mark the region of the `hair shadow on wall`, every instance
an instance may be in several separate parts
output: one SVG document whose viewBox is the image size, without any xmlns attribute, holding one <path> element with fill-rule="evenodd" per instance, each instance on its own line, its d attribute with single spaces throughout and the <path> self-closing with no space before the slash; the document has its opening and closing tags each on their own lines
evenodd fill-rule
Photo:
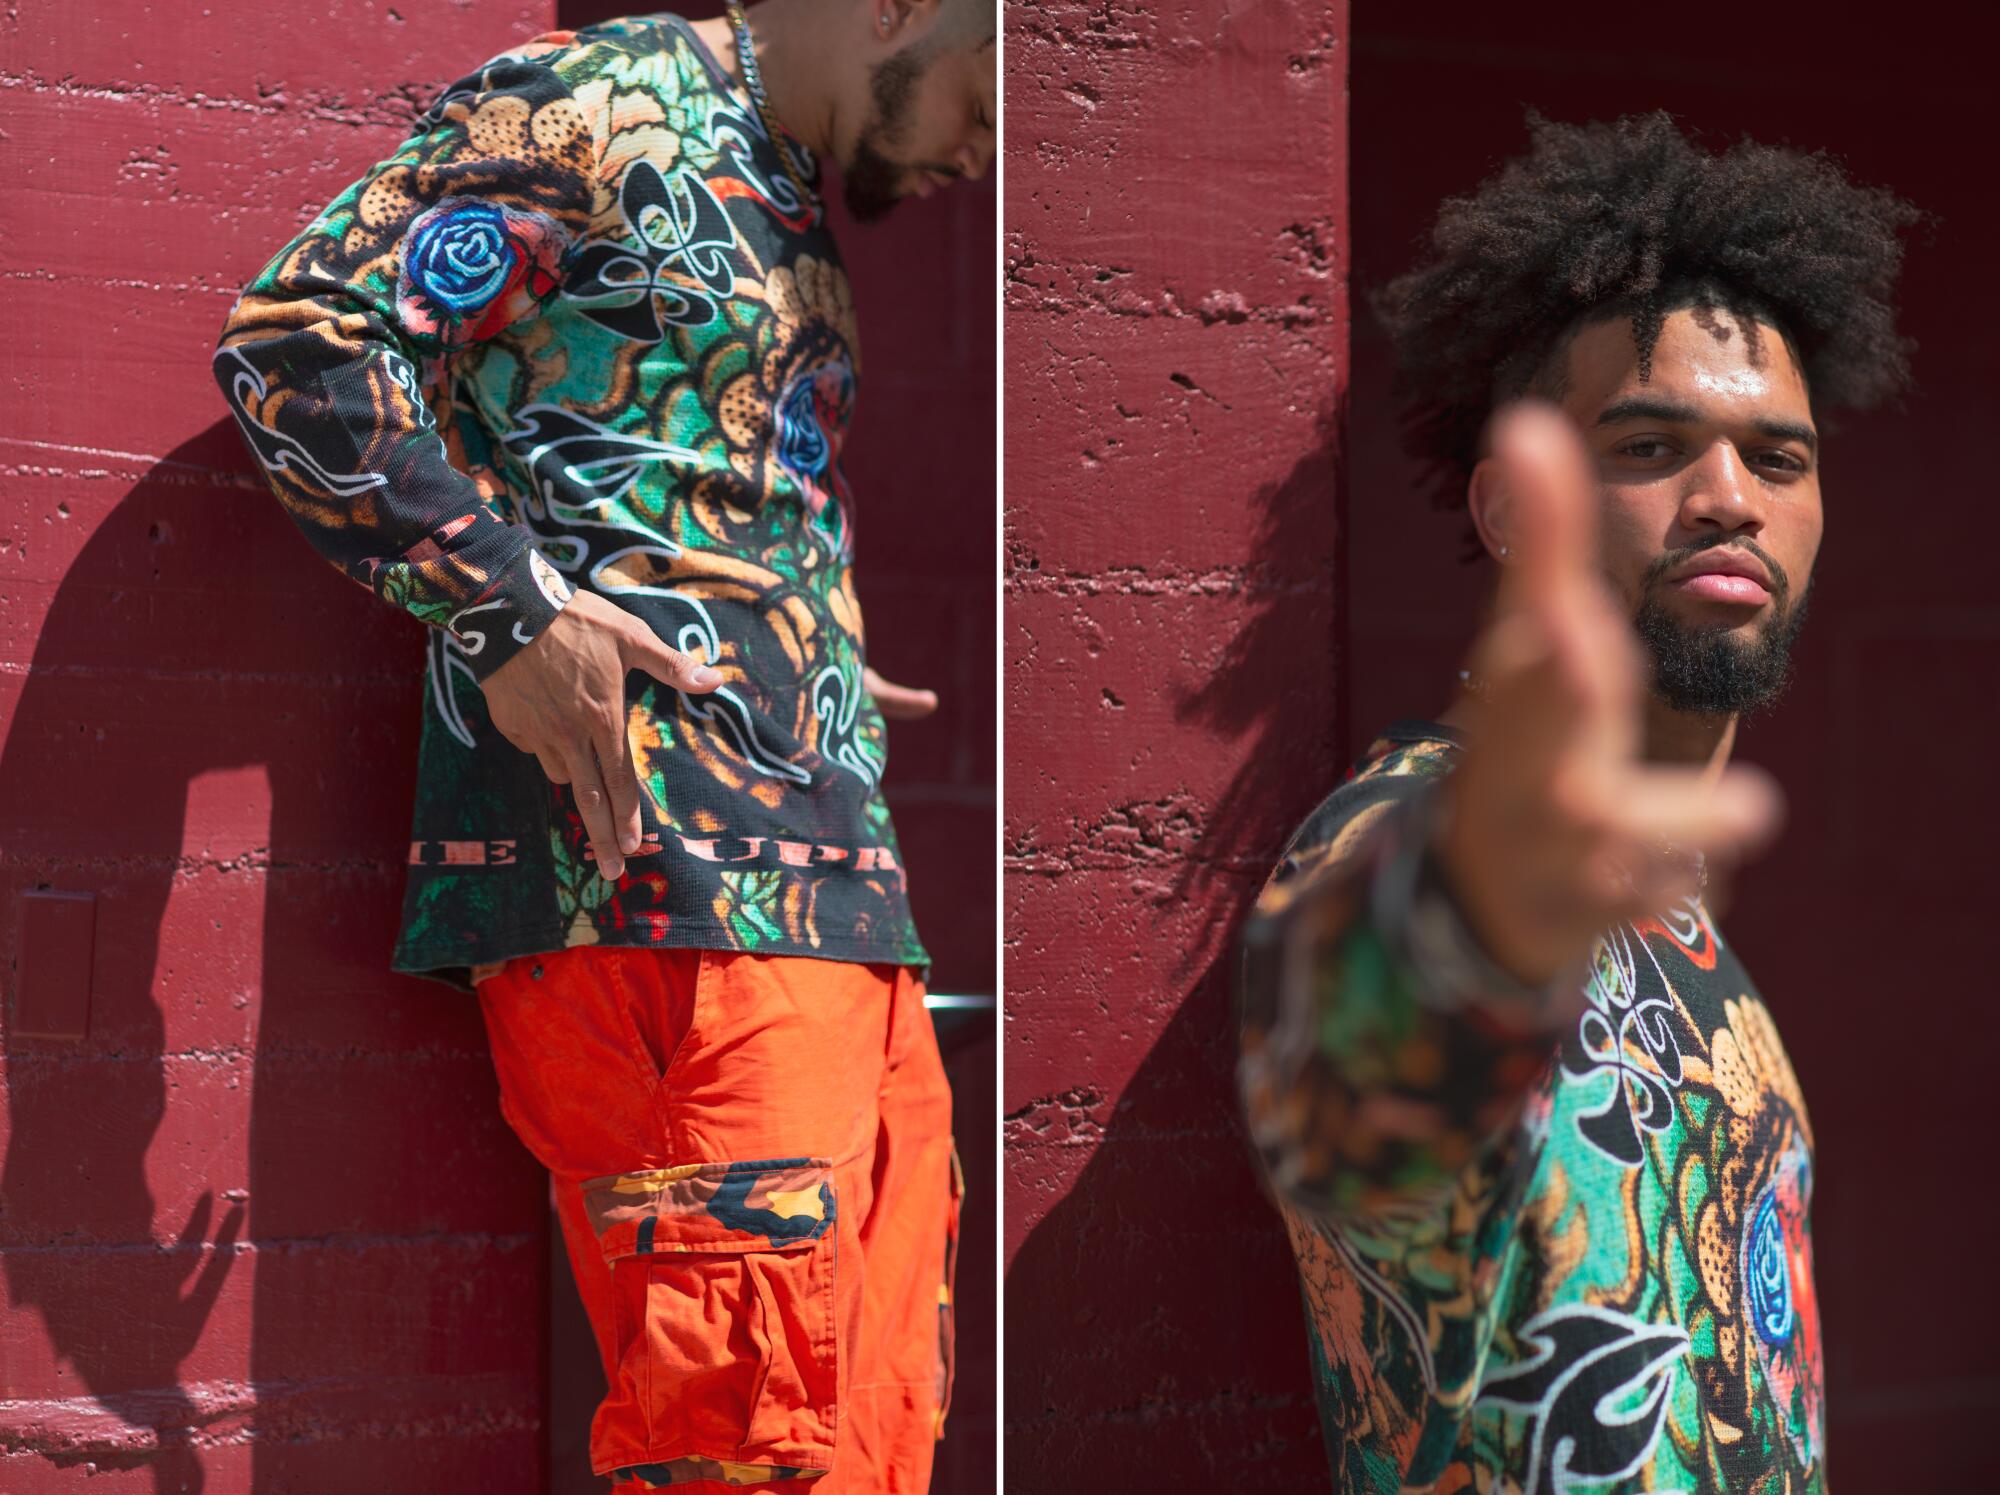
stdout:
<svg viewBox="0 0 2000 1495">
<path fill-rule="evenodd" d="M 1259 489 L 1249 504 L 1257 536 L 1246 582 L 1246 615 L 1200 684 L 1180 690 L 1175 719 L 1188 729 L 1229 744 L 1239 766 L 1207 813 L 1199 839 L 1172 879 L 1176 898 L 1221 912 L 1205 939 L 1184 953 L 1180 971 L 1187 975 L 1229 959 L 1247 902 L 1245 886 L 1260 887 L 1293 829 L 1332 787 L 1347 733 L 1346 640 L 1340 497 L 1347 484 L 1343 446 L 1348 399 L 1345 389 L 1315 419 L 1312 444 L 1283 478 Z"/>
<path fill-rule="evenodd" d="M 1009 1122 L 1009 1172 L 1059 1199 L 1017 1249 L 1006 1278 L 1007 1469 L 1009 1489 L 1034 1493 L 1126 1488 L 1140 1470 L 1147 1490 L 1194 1492 L 1324 1482 L 1327 1470 L 1310 1389 L 1305 1333 L 1290 1254 L 1236 1116 L 1233 974 L 1236 937 L 1249 904 L 1292 829 L 1335 784 L 1344 750 L 1337 552 L 1345 398 L 1319 415 L 1311 444 L 1288 473 L 1245 500 L 1256 534 L 1241 626 L 1212 655 L 1204 681 L 1181 694 L 1175 714 L 1188 739 L 1221 743 L 1240 765 L 1208 809 L 1203 830 L 1145 916 L 1178 951 L 1158 962 L 1172 984 L 1157 1006 L 1171 1011 L 1116 1102 L 1095 1094 L 1060 1096 Z"/>
</svg>

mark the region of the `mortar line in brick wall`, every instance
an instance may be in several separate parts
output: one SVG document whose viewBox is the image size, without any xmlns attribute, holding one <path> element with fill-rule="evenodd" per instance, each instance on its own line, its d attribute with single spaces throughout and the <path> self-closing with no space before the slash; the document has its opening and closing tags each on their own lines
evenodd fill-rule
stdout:
<svg viewBox="0 0 2000 1495">
<path fill-rule="evenodd" d="M 87 467 L 68 468 L 25 463 L 0 465 L 0 472 L 17 477 L 43 477 L 132 482 L 145 481 L 154 485 L 205 486 L 238 489 L 268 497 L 270 490 L 259 475 L 238 467 L 215 468 L 141 454 L 111 454 L 136 464 L 130 469 Z M 0 445 L 12 439 L 0 435 Z M 94 455 L 80 450 L 77 455 Z"/>
<path fill-rule="evenodd" d="M 1134 1132 L 1122 1126 L 1117 1133 L 1111 1133 L 1089 1112 L 1055 1104 L 1031 1103 L 1027 1113 L 1007 1116 L 1004 1122 L 1009 1145 L 1021 1149 L 1088 1147 L 1125 1150 L 1137 1147 L 1179 1146 L 1191 1142 L 1214 1142 L 1234 1139 L 1241 1134 L 1228 1125 L 1205 1128 L 1157 1129 Z M 1063 1125 L 1081 1129 L 1068 1135 L 1050 1136 L 1050 1132 Z"/>
<path fill-rule="evenodd" d="M 151 489 L 201 487 L 219 495 L 237 489 L 246 494 L 259 494 L 268 499 L 271 490 L 253 475 L 241 469 L 211 469 L 154 461 L 147 470 L 85 467 L 67 468 L 28 464 L 0 464 L 0 475 L 17 478 L 42 478 L 81 482 L 117 482 L 135 487 L 143 481 Z"/>
<path fill-rule="evenodd" d="M 160 463 L 160 457 L 152 454 L 37 441 L 8 435 L 0 435 L 0 446 L 16 446 L 34 450 L 61 452 L 67 454 L 108 457 L 153 465 Z"/>
<path fill-rule="evenodd" d="M 231 876 L 241 873 L 266 880 L 273 871 L 287 874 L 324 873 L 329 881 L 350 876 L 387 880 L 401 876 L 408 864 L 403 860 L 376 860 L 326 863 L 249 861 L 238 859 L 205 860 L 139 857 L 0 857 L 0 868 L 12 872 L 24 872 L 39 881 L 50 882 L 64 875 L 102 876 L 108 874 L 137 877 L 166 873 L 178 885 L 204 873 Z"/>
<path fill-rule="evenodd" d="M 1077 1415 L 1063 1408 L 1050 1408 L 1038 1416 L 1007 1420 L 1007 1431 L 1054 1426 L 1085 1428 L 1096 1426 L 1137 1424 L 1152 1425 L 1167 1420 L 1181 1421 L 1206 1414 L 1234 1420 L 1246 1413 L 1316 1408 L 1312 1397 L 1293 1393 L 1246 1396 L 1229 1391 L 1203 1398 L 1163 1397 L 1112 1408 L 1097 1409 L 1086 1415 Z"/>
<path fill-rule="evenodd" d="M 353 1390 L 373 1393 L 388 1385 L 400 1388 L 413 1385 L 465 1385 L 470 1378 L 462 1372 L 412 1373 L 389 1375 L 323 1376 L 297 1380 L 275 1378 L 251 1381 L 220 1377 L 170 1383 L 161 1387 L 139 1388 L 105 1394 L 87 1393 L 75 1396 L 0 1398 L 0 1414 L 17 1413 L 30 1409 L 56 1409 L 104 1406 L 107 1401 L 132 1407 L 165 1395 L 181 1402 L 201 1399 L 205 1393 L 218 1400 L 247 1393 L 290 1393 Z M 495 1381 L 507 1378 L 490 1373 L 477 1379 Z"/>
<path fill-rule="evenodd" d="M 418 97 L 434 91 L 433 85 L 413 85 L 410 93 L 391 92 L 361 105 L 319 102 L 291 105 L 248 100 L 232 95 L 186 94 L 151 84 L 79 83 L 67 78 L 52 80 L 33 73 L 0 71 L 0 88 L 28 88 L 42 94 L 123 102 L 162 102 L 190 108 L 219 109 L 274 117 L 290 115 L 357 128 L 413 124 L 423 106 Z"/>
<path fill-rule="evenodd" d="M 316 1237 L 250 1237 L 230 1242 L 226 1247 L 218 1242 L 182 1242 L 177 1240 L 36 1242 L 0 1246 L 0 1256 L 44 1256 L 196 1255 L 227 1251 L 233 1255 L 285 1255 L 319 1251 L 347 1254 L 415 1248 L 455 1250 L 514 1250 L 542 1243 L 542 1233 L 446 1232 L 422 1232 L 405 1235 L 379 1234 L 333 1234 Z M 241 1190 L 228 1190 L 221 1197 L 232 1203 L 245 1196 Z"/>
<path fill-rule="evenodd" d="M 1202 304 L 1190 309 L 1182 305 L 1176 292 L 1165 291 L 1158 302 L 1134 297 L 1124 302 L 1090 297 L 1071 299 L 1042 294 L 1030 295 L 1028 288 L 1016 282 L 1010 286 L 1007 307 L 1009 313 L 1044 313 L 1072 318 L 1089 313 L 1122 319 L 1195 321 L 1204 326 L 1231 326 L 1252 325 L 1289 329 L 1322 326 L 1338 317 L 1337 309 L 1300 301 L 1277 306 L 1243 307 L 1238 293 L 1216 291 L 1204 293 Z"/>
<path fill-rule="evenodd" d="M 1066 23 L 1062 14 L 1030 9 L 1007 13 L 1007 38 L 1009 47 L 1029 56 L 1048 45 L 1084 53 L 1121 52 L 1138 49 L 1155 50 L 1149 37 L 1137 29 L 1110 30 L 1119 17 L 1117 8 L 1109 6 L 1084 12 L 1082 24 Z M 1134 14 L 1146 14 L 1142 9 L 1135 9 Z"/>
<path fill-rule="evenodd" d="M 1324 575 L 1290 580 L 1274 578 L 1268 567 L 1225 567 L 1199 572 L 1159 564 L 1148 571 L 1133 567 L 1115 567 L 1077 573 L 1059 568 L 1033 571 L 1011 570 L 1003 585 L 1014 596 L 1092 597 L 1101 595 L 1234 596 L 1253 595 L 1261 597 L 1319 594 L 1327 589 Z"/>
<path fill-rule="evenodd" d="M 214 668 L 165 669 L 152 667 L 112 666 L 85 664 L 37 664 L 31 661 L 0 660 L 0 675 L 26 678 L 181 683 L 198 681 L 287 686 L 400 688 L 422 674 L 421 670 L 383 669 L 351 674 L 335 674 Z M 109 586 L 96 589 L 156 596 L 184 595 L 207 596 L 214 589 L 201 587 Z M 241 593 L 230 593 L 232 599 L 240 599 Z"/>
<path fill-rule="evenodd" d="M 301 1444 L 366 1437 L 426 1437 L 536 1430 L 545 1424 L 540 1412 L 501 1401 L 425 1393 L 465 1387 L 477 1379 L 504 1396 L 517 1393 L 514 1378 L 496 1372 L 477 1377 L 444 1373 L 391 1377 L 323 1377 L 307 1381 L 210 1379 L 161 1387 L 74 1397 L 0 1401 L 0 1459 L 22 1455 L 75 1461 L 94 1457 L 105 1463 L 140 1456 L 163 1445 L 162 1433 L 174 1433 L 173 1446 L 209 1450 L 257 1442 Z M 343 1416 L 328 1400 L 358 1394 L 378 1402 L 394 1394 L 398 1407 L 416 1411 L 415 1418 L 354 1409 Z M 256 1427 L 233 1420 L 255 1413 Z"/>
<path fill-rule="evenodd" d="M 1037 877 L 1055 877 L 1078 871 L 1121 871 L 1141 868 L 1190 867 L 1262 880 L 1269 870 L 1263 863 L 1247 856 L 1207 858 L 1195 853 L 1160 850 L 1149 854 L 1108 852 L 1079 843 L 1039 852 L 1010 855 L 1003 858 L 1003 869 L 1010 874 Z M 1072 857 L 1063 854 L 1070 851 L 1089 853 Z"/>
<path fill-rule="evenodd" d="M 79 274 L 65 274 L 43 267 L 16 268 L 0 266 L 0 281 L 38 282 L 61 286 L 81 287 L 88 290 L 109 289 L 155 290 L 183 294 L 209 294 L 234 300 L 240 293 L 240 287 L 199 283 L 157 282 L 139 277 L 119 277 Z M 192 203 L 209 201 L 178 194 L 180 201 Z"/>
<path fill-rule="evenodd" d="M 60 1047 L 15 1049 L 7 1057 L 12 1069 L 56 1069 L 102 1064 L 142 1063 L 231 1064 L 244 1061 L 310 1063 L 417 1063 L 429 1061 L 484 1061 L 491 1057 L 488 1050 L 467 1050 L 438 1047 L 407 1047 L 372 1049 L 353 1046 L 339 1048 L 308 1046 L 273 1048 L 261 1044 L 221 1045 L 165 1052 L 156 1049 L 134 1051 L 90 1049 L 69 1040 L 39 1040 Z"/>
<path fill-rule="evenodd" d="M 1101 817 L 1088 822 L 1071 820 L 1068 837 L 1044 840 L 1044 832 L 1008 836 L 1001 850 L 1004 861 L 1023 863 L 1023 870 L 1034 871 L 1034 865 L 1046 857 L 1077 853 L 1127 860 L 1199 861 L 1211 866 L 1235 865 L 1268 870 L 1262 859 L 1249 853 L 1211 854 L 1201 839 L 1206 824 L 1196 817 L 1172 813 L 1172 806 L 1158 801 L 1109 805 Z M 1164 812 L 1159 825 L 1149 828 L 1133 817 L 1153 811 Z"/>
<path fill-rule="evenodd" d="M 218 871 L 226 873 L 244 870 L 266 871 L 387 872 L 407 865 L 399 858 L 355 857 L 321 860 L 295 859 L 273 861 L 266 846 L 251 847 L 234 856 L 158 855 L 119 856 L 114 854 L 36 857 L 0 855 L 0 867 L 60 867 L 105 870 L 129 868 L 185 872 Z"/>
<path fill-rule="evenodd" d="M 446 1418 L 426 1417 L 421 1423 L 370 1418 L 345 1421 L 315 1417 L 309 1429 L 257 1430 L 233 1421 L 224 1430 L 212 1431 L 185 1422 L 127 1423 L 106 1417 L 107 1431 L 91 1437 L 60 1435 L 39 1438 L 11 1433 L 5 1422 L 0 1420 L 0 1459 L 21 1458 L 95 1463 L 100 1474 L 142 1460 L 166 1444 L 159 1434 L 172 1433 L 171 1448 L 210 1453 L 260 1443 L 281 1443 L 288 1447 L 402 1439 L 411 1441 L 540 1431 L 546 1424 L 539 1414 L 474 1408 L 470 1416 Z M 206 1422 L 248 1414 L 251 1406 L 224 1410 L 203 1417 Z M 261 1403 L 254 1403 L 260 1421 L 270 1421 Z"/>
</svg>

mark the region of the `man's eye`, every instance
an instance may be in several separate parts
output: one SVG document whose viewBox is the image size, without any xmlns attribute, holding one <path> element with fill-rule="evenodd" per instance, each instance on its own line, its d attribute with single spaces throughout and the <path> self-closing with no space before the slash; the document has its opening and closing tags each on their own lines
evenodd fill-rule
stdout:
<svg viewBox="0 0 2000 1495">
<path fill-rule="evenodd" d="M 1638 438 L 1623 444 L 1618 450 L 1623 454 L 1639 460 L 1652 460 L 1669 454 L 1666 442 L 1652 438 Z"/>
<path fill-rule="evenodd" d="M 1768 465 L 1772 470 L 1788 474 L 1802 473 L 1805 469 L 1805 464 L 1791 453 L 1782 451 L 1770 451 L 1760 454 L 1756 460 L 1761 464 Z"/>
</svg>

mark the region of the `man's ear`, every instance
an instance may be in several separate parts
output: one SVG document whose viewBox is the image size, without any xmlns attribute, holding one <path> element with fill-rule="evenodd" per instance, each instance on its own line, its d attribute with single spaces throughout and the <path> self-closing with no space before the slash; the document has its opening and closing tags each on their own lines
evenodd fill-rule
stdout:
<svg viewBox="0 0 2000 1495">
<path fill-rule="evenodd" d="M 871 0 L 870 11 L 876 40 L 896 46 L 901 44 L 904 35 L 912 26 L 927 21 L 937 9 L 938 0 Z"/>
<path fill-rule="evenodd" d="M 1506 489 L 1500 465 L 1494 457 L 1486 456 L 1476 464 L 1468 481 L 1467 492 L 1467 509 L 1482 545 L 1489 555 L 1505 564 L 1518 550 L 1517 538 L 1514 534 L 1511 496 Z"/>
</svg>

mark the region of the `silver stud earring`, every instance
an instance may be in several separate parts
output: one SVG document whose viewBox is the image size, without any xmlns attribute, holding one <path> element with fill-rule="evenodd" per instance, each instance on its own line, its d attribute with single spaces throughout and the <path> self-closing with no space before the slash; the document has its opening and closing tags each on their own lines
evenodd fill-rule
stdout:
<svg viewBox="0 0 2000 1495">
<path fill-rule="evenodd" d="M 886 34 L 890 25 L 890 19 L 886 16 L 882 16 L 878 18 L 878 26 L 881 31 Z"/>
<path fill-rule="evenodd" d="M 1511 552 L 1507 545 L 1503 544 L 1498 547 L 1498 554 L 1500 558 L 1504 559 L 1510 556 Z"/>
</svg>

